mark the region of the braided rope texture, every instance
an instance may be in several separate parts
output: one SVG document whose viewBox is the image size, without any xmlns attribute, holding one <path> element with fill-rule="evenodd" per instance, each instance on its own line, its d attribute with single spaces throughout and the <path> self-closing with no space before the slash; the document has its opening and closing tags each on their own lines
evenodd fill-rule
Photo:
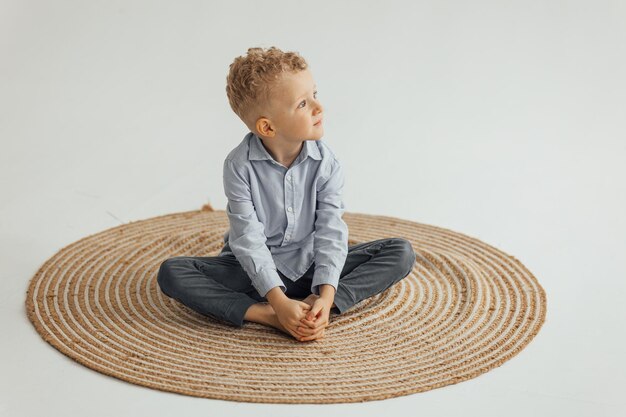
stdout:
<svg viewBox="0 0 626 417">
<path fill-rule="evenodd" d="M 410 241 L 418 257 L 410 274 L 384 291 L 360 302 L 342 314 L 332 313 L 323 339 L 302 343 L 275 328 L 247 321 L 241 329 L 201 314 L 162 294 L 155 279 L 160 263 L 171 256 L 217 256 L 223 245 L 222 237 L 229 225 L 226 213 L 207 204 L 200 210 L 176 213 L 128 223 L 86 237 L 61 249 L 41 266 L 29 284 L 25 303 L 28 317 L 43 339 L 63 354 L 94 370 L 137 385 L 186 395 L 243 402 L 274 403 L 346 403 L 371 401 L 413 394 L 471 379 L 501 365 L 521 351 L 536 336 L 545 320 L 547 307 L 545 291 L 524 265 L 514 257 L 476 239 L 451 230 L 391 217 L 346 212 L 343 217 L 349 228 L 349 245 L 389 237 L 403 237 Z"/>
</svg>

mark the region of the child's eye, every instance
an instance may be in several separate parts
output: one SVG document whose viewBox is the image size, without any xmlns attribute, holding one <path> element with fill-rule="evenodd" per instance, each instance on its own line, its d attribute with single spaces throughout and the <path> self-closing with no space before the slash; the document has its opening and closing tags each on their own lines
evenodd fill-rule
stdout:
<svg viewBox="0 0 626 417">
<path fill-rule="evenodd" d="M 317 95 L 317 91 L 315 91 L 314 93 L 315 99 Z M 303 100 L 300 104 L 306 103 L 306 100 Z M 301 107 L 303 106 L 298 106 Z"/>
</svg>

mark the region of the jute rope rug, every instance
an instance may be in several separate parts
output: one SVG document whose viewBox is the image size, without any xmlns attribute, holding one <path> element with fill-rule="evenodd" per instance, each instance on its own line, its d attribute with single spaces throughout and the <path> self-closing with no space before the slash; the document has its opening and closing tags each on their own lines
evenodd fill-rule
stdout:
<svg viewBox="0 0 626 417">
<path fill-rule="evenodd" d="M 335 403 L 377 400 L 425 391 L 470 379 L 501 365 L 522 350 L 536 336 L 546 317 L 546 295 L 534 276 L 515 258 L 477 239 L 446 229 L 384 216 L 344 213 L 350 234 L 349 245 L 386 237 L 404 237 L 412 242 L 418 258 L 411 274 L 382 293 L 365 300 L 340 315 L 332 313 L 324 339 L 302 343 L 276 329 L 248 321 L 241 329 L 197 313 L 161 293 L 155 279 L 160 263 L 171 256 L 216 256 L 223 246 L 222 237 L 229 224 L 225 212 L 205 205 L 202 210 L 172 214 L 126 224 L 86 237 L 67 246 L 43 264 L 29 284 L 26 302 L 28 317 L 46 341 L 67 356 L 96 371 L 145 387 L 200 397 L 259 403 Z"/>
</svg>

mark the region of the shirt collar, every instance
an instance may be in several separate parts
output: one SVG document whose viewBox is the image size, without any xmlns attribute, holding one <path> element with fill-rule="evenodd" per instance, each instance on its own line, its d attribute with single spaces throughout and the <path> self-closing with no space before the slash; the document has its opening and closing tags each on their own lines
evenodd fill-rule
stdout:
<svg viewBox="0 0 626 417">
<path fill-rule="evenodd" d="M 273 158 L 264 147 L 260 139 L 256 134 L 253 133 L 249 142 L 249 149 L 248 160 L 273 160 Z M 322 159 L 319 149 L 314 140 L 306 140 L 300 155 L 302 155 L 302 161 L 308 156 L 314 159 L 318 160 Z"/>
</svg>

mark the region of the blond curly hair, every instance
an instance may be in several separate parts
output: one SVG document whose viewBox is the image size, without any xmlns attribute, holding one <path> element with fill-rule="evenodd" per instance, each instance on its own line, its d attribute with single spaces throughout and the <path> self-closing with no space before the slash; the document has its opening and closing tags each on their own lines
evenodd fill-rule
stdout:
<svg viewBox="0 0 626 417">
<path fill-rule="evenodd" d="M 229 72 L 226 78 L 226 92 L 231 108 L 248 127 L 254 131 L 254 126 L 258 118 L 271 102 L 275 88 L 283 73 L 288 72 L 297 72 L 308 68 L 308 64 L 304 58 L 295 51 L 284 52 L 275 46 L 267 48 L 255 47 L 248 48 L 246 55 L 235 58 L 229 67 Z"/>
</svg>

